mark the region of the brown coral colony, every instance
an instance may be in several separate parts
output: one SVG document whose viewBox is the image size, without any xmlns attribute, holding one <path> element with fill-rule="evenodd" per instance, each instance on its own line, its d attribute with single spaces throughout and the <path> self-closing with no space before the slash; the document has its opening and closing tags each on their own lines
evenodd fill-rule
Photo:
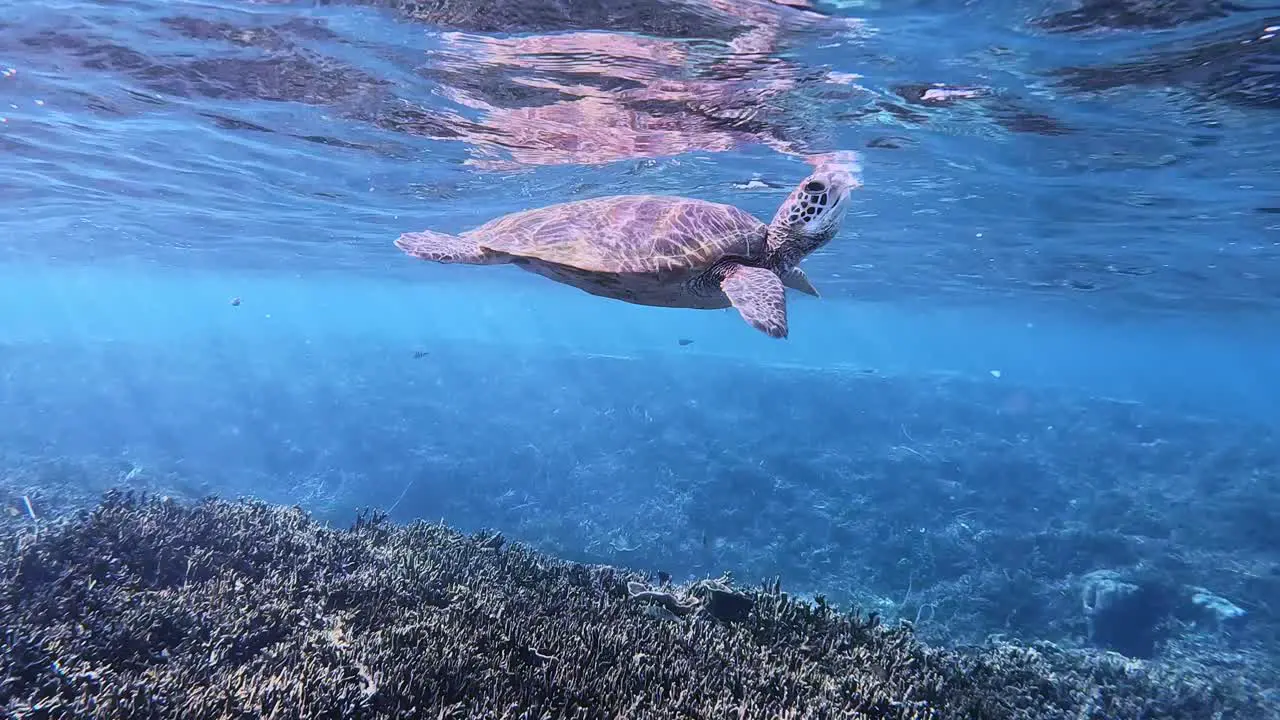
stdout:
<svg viewBox="0 0 1280 720">
<path fill-rule="evenodd" d="M 323 526 L 298 509 L 211 499 L 194 506 L 112 491 L 90 512 L 33 529 L 24 516 L 5 518 L 0 530 L 0 618 L 6 640 L 0 653 L 0 703 L 9 717 L 144 718 L 617 718 L 989 718 L 1078 717 L 1041 712 L 1048 706 L 1079 712 L 1099 701 L 1122 712 L 1156 706 L 1168 717 L 1206 717 L 1228 701 L 1201 686 L 1160 684 L 1129 668 L 1002 644 L 966 653 L 929 649 L 915 641 L 909 623 L 886 628 L 873 616 L 837 612 L 820 596 L 811 603 L 791 598 L 777 581 L 746 589 L 726 577 L 678 586 L 621 569 L 558 561 L 489 533 L 466 536 L 440 524 L 393 525 L 381 514 L 363 514 L 345 531 Z"/>
</svg>

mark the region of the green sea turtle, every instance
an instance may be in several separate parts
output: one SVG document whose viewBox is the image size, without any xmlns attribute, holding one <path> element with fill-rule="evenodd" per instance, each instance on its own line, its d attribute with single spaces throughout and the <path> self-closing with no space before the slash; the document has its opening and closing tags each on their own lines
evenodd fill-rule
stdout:
<svg viewBox="0 0 1280 720">
<path fill-rule="evenodd" d="M 857 162 L 851 154 L 841 153 L 815 162 L 816 169 L 792 191 L 768 225 L 735 206 L 681 197 L 646 195 L 609 196 L 559 204 L 505 215 L 458 235 L 427 231 L 402 234 L 394 244 L 407 254 L 437 263 L 512 264 L 595 295 L 642 305 L 705 309 L 736 308 L 747 323 L 774 338 L 787 337 L 788 327 L 784 286 L 812 295 L 818 294 L 798 264 L 805 256 L 829 242 L 836 234 L 847 211 L 852 191 L 861 186 Z"/>
</svg>

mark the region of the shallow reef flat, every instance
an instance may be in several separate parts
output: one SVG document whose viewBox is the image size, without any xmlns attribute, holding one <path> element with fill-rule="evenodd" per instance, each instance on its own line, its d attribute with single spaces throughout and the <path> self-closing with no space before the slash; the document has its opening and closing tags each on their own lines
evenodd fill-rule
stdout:
<svg viewBox="0 0 1280 720">
<path fill-rule="evenodd" d="M 441 524 L 396 525 L 377 512 L 362 514 L 346 529 L 325 526 L 298 508 L 212 498 L 194 503 L 112 490 L 91 507 L 52 518 L 0 513 L 0 709 L 15 718 L 1062 718 L 1258 718 L 1266 715 L 1248 688 L 1230 679 L 1180 674 L 1116 656 L 993 641 L 981 647 L 941 650 L 920 644 L 908 624 L 890 627 L 866 616 L 787 596 L 776 581 L 737 587 L 729 576 L 673 586 L 667 577 L 557 560 L 490 532 L 464 534 Z"/>
</svg>

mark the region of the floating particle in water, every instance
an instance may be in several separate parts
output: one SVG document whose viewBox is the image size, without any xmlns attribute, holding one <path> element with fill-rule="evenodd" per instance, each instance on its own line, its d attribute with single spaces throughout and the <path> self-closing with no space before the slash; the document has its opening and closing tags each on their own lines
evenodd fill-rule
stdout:
<svg viewBox="0 0 1280 720">
<path fill-rule="evenodd" d="M 230 301 L 230 305 L 235 306 L 241 306 L 241 297 L 233 297 Z"/>
<path fill-rule="evenodd" d="M 993 369 L 989 371 L 991 376 L 998 379 L 1002 377 L 1002 371 L 997 369 Z"/>
<path fill-rule="evenodd" d="M 694 341 L 688 338 L 680 338 L 677 343 L 681 346 L 686 346 L 691 345 Z"/>
<path fill-rule="evenodd" d="M 414 359 L 420 359 L 425 357 L 431 354 L 427 351 L 422 350 L 418 350 L 413 353 Z"/>
</svg>

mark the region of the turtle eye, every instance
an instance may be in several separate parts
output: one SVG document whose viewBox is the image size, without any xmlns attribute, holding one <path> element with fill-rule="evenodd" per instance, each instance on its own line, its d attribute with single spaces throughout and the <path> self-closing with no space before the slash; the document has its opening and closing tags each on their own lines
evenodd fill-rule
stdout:
<svg viewBox="0 0 1280 720">
<path fill-rule="evenodd" d="M 808 183 L 804 186 L 804 191 L 811 193 L 822 193 L 826 188 L 825 184 L 819 181 L 815 180 Z"/>
</svg>

